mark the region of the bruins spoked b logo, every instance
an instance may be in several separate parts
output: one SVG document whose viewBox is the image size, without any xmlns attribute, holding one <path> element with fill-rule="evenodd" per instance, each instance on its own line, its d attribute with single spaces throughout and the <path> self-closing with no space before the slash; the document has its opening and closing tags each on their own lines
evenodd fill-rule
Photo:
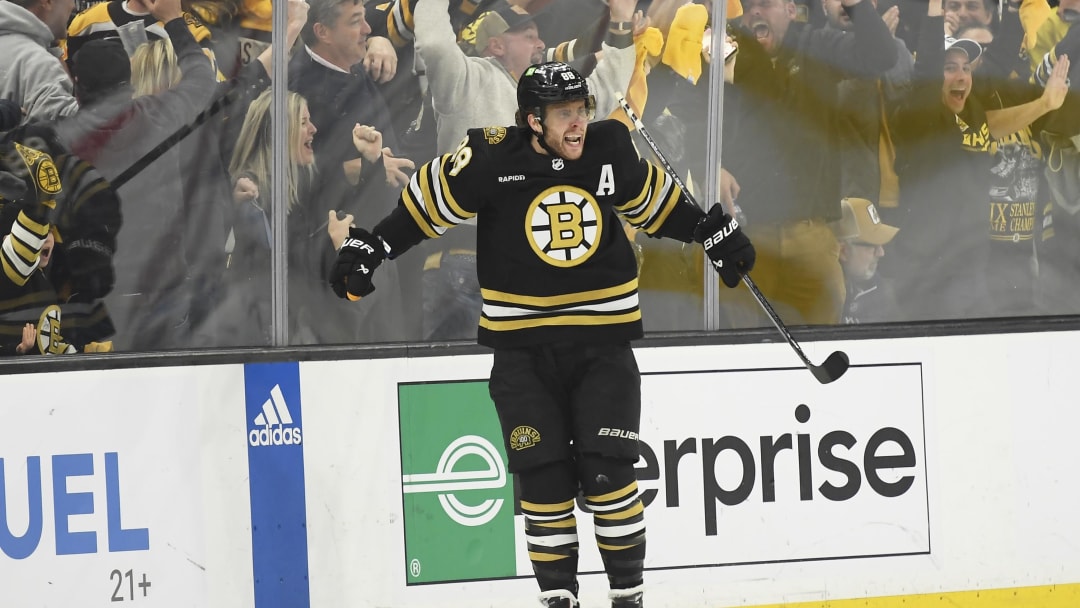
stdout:
<svg viewBox="0 0 1080 608">
<path fill-rule="evenodd" d="M 561 267 L 571 267 L 583 263 L 597 250 L 602 229 L 602 218 L 598 204 L 592 195 L 585 190 L 568 186 L 548 188 L 534 199 L 526 214 L 526 236 L 535 253 L 548 264 Z"/>
</svg>

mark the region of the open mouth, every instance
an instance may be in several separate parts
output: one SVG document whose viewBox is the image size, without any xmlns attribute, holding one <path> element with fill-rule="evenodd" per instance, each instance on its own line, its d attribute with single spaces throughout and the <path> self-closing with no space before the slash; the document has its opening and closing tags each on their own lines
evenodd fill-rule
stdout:
<svg viewBox="0 0 1080 608">
<path fill-rule="evenodd" d="M 571 146 L 577 146 L 581 144 L 583 139 L 579 133 L 578 135 L 568 135 L 564 137 L 564 142 Z"/>
<path fill-rule="evenodd" d="M 769 37 L 771 31 L 768 25 L 764 22 L 754 22 L 751 26 L 752 31 L 759 42 Z"/>
</svg>

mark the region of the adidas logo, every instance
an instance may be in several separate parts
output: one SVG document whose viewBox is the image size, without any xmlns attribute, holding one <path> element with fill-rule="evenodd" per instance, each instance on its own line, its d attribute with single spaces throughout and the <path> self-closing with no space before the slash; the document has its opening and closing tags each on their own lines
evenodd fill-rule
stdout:
<svg viewBox="0 0 1080 608">
<path fill-rule="evenodd" d="M 275 385 L 270 392 L 270 397 L 262 406 L 262 412 L 254 418 L 254 424 L 257 428 L 249 432 L 249 443 L 252 447 L 279 445 L 298 445 L 302 443 L 301 429 L 293 426 L 293 420 L 279 385 Z"/>
</svg>

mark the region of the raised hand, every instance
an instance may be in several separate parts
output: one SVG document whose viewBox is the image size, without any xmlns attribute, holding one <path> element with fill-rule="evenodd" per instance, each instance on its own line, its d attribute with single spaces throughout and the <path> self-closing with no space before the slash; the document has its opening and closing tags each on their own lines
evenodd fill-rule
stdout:
<svg viewBox="0 0 1080 608">
<path fill-rule="evenodd" d="M 354 145 L 356 149 L 363 157 L 367 162 L 374 162 L 383 154 L 382 135 L 378 130 L 371 126 L 357 124 L 353 126 L 352 136 Z"/>
<path fill-rule="evenodd" d="M 399 158 L 394 156 L 390 148 L 382 149 L 387 183 L 394 187 L 400 188 L 408 184 L 411 176 L 411 171 L 415 169 L 415 163 L 407 158 Z"/>
<path fill-rule="evenodd" d="M 367 48 L 363 63 L 363 67 L 372 79 L 379 83 L 389 82 L 395 76 L 398 62 L 397 52 L 390 40 L 383 37 L 370 37 L 367 42 Z"/>
<path fill-rule="evenodd" d="M 183 15 L 181 4 L 181 0 L 144 0 L 151 14 L 157 19 L 163 23 L 167 23 L 177 18 L 181 18 Z"/>
<path fill-rule="evenodd" d="M 1054 111 L 1062 106 L 1069 91 L 1069 84 L 1068 74 L 1070 67 L 1070 61 L 1068 55 L 1061 55 L 1056 62 L 1044 89 L 1042 97 L 1047 107 L 1047 111 Z"/>
</svg>

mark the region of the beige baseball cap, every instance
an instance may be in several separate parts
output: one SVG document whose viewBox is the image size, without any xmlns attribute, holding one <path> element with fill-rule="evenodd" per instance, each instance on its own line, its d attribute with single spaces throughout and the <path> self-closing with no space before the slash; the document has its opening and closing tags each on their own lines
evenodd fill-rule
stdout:
<svg viewBox="0 0 1080 608">
<path fill-rule="evenodd" d="M 865 198 L 851 198 L 841 199 L 842 217 L 833 227 L 838 239 L 848 239 L 853 238 L 874 245 L 885 245 L 894 238 L 899 228 L 883 223 L 873 203 Z"/>
<path fill-rule="evenodd" d="M 477 53 L 481 53 L 486 48 L 490 38 L 498 36 L 508 31 L 524 28 L 533 22 L 533 16 L 520 7 L 515 5 L 503 4 L 496 9 L 483 14 L 476 22 L 474 44 Z"/>
</svg>

